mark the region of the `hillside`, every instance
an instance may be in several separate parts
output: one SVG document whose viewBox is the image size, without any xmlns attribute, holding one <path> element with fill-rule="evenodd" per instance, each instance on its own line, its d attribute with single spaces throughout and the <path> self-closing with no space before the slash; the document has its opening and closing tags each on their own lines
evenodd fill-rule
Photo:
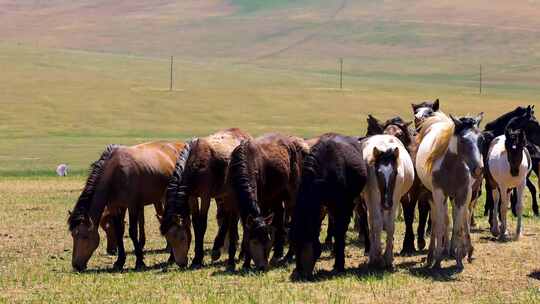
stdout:
<svg viewBox="0 0 540 304">
<path fill-rule="evenodd" d="M 469 1 L 415 0 L 404 1 L 394 0 L 326 1 L 318 0 L 274 1 L 252 0 L 195 0 L 175 1 L 169 0 L 151 1 L 101 1 L 79 0 L 29 1 L 1 0 L 0 5 L 0 40 L 42 47 L 67 48 L 162 57 L 172 55 L 195 62 L 221 62 L 246 63 L 269 67 L 290 68 L 323 73 L 335 70 L 337 58 L 346 57 L 346 71 L 352 75 L 369 75 L 386 78 L 416 77 L 421 80 L 452 74 L 457 80 L 465 80 L 475 76 L 480 63 L 484 64 L 493 81 L 500 85 L 510 82 L 533 85 L 539 85 L 537 77 L 540 66 L 540 1 L 473 0 Z"/>
</svg>

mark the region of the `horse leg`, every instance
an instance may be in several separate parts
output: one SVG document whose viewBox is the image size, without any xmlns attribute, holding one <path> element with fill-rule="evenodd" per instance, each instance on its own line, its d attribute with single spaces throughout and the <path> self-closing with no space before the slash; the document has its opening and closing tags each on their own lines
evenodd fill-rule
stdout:
<svg viewBox="0 0 540 304">
<path fill-rule="evenodd" d="M 445 230 L 447 231 L 446 221 L 448 213 L 446 206 L 446 202 L 447 198 L 443 192 L 436 188 L 433 192 L 433 204 L 431 210 L 431 216 L 433 231 L 431 238 L 435 238 L 435 244 L 433 254 L 434 263 L 433 268 L 440 268 L 443 257 L 444 245 Z"/>
<path fill-rule="evenodd" d="M 531 194 L 532 200 L 532 207 L 533 213 L 537 216 L 539 216 L 539 210 L 536 193 L 537 195 L 537 193 L 535 185 L 531 182 L 530 177 L 530 175 L 527 177 L 526 184 Z M 539 182 L 540 184 L 540 179 Z"/>
<path fill-rule="evenodd" d="M 138 222 L 139 228 L 139 244 L 142 250 L 144 250 L 145 245 L 146 241 L 145 226 L 145 222 L 144 207 L 142 207 L 140 211 Z"/>
<path fill-rule="evenodd" d="M 360 230 L 359 234 L 361 234 L 363 239 L 364 239 L 364 255 L 368 255 L 371 247 L 370 234 L 370 230 L 369 226 L 367 210 L 366 209 L 365 203 L 363 200 L 358 203 L 359 204 L 357 210 L 359 210 L 359 221 L 360 223 L 359 228 Z"/>
<path fill-rule="evenodd" d="M 346 234 L 352 214 L 352 212 L 354 207 L 353 200 L 344 200 L 340 201 L 345 205 L 341 208 L 336 208 L 334 226 L 335 227 L 334 234 L 335 239 L 334 248 L 335 259 L 334 270 L 338 272 L 343 272 L 345 268 L 345 240 Z"/>
<path fill-rule="evenodd" d="M 201 267 L 203 265 L 204 255 L 204 238 L 207 227 L 207 223 L 208 211 L 210 205 L 211 199 L 210 197 L 201 197 L 201 203 L 200 208 L 197 212 L 193 214 L 193 221 L 195 229 L 195 256 L 192 263 L 192 267 L 195 268 Z"/>
<path fill-rule="evenodd" d="M 283 206 L 280 201 L 279 204 L 273 208 L 274 215 L 272 225 L 275 229 L 274 252 L 270 263 L 275 264 L 280 261 L 283 256 L 284 250 L 284 246 L 286 234 L 284 224 L 284 215 L 285 211 Z"/>
<path fill-rule="evenodd" d="M 448 212 L 448 208 L 446 201 L 447 202 L 445 199 L 445 204 L 444 209 L 445 207 L 444 217 L 444 221 L 443 240 L 443 255 L 448 256 L 450 255 L 451 251 L 451 245 L 453 241 L 453 240 L 450 239 L 450 216 Z"/>
<path fill-rule="evenodd" d="M 126 259 L 126 255 L 125 251 L 123 238 L 124 232 L 124 221 L 126 210 L 125 208 L 122 208 L 117 215 L 113 217 L 113 222 L 115 227 L 114 230 L 116 234 L 117 243 L 118 247 L 118 255 L 117 259 L 114 264 L 113 268 L 116 270 L 120 270 L 124 267 Z"/>
<path fill-rule="evenodd" d="M 324 244 L 326 248 L 327 247 L 331 247 L 332 245 L 332 240 L 334 236 L 335 232 L 333 231 L 335 230 L 334 223 L 334 218 L 328 212 L 327 217 L 328 221 L 327 232 Z"/>
<path fill-rule="evenodd" d="M 393 268 L 393 257 L 394 259 L 393 250 L 394 236 L 395 228 L 395 224 L 396 214 L 398 210 L 400 201 L 399 197 L 396 192 L 395 195 L 393 205 L 391 211 L 383 211 L 383 222 L 384 220 L 383 226 L 386 233 L 386 245 L 384 255 L 385 266 L 388 270 Z M 413 243 L 414 248 L 414 236 L 412 237 Z"/>
<path fill-rule="evenodd" d="M 136 264 L 135 269 L 140 269 L 145 267 L 143 259 L 143 251 L 140 245 L 138 231 L 138 225 L 141 206 L 135 206 L 128 209 L 129 217 L 129 235 L 133 243 L 136 257 Z"/>
<path fill-rule="evenodd" d="M 218 261 L 221 255 L 221 250 L 224 245 L 228 230 L 227 231 L 228 224 L 228 220 L 226 212 L 224 206 L 219 201 L 217 204 L 217 213 L 216 217 L 218 225 L 218 232 L 214 241 L 211 255 L 212 261 Z"/>
<path fill-rule="evenodd" d="M 498 237 L 500 233 L 498 221 L 499 217 L 499 210 L 500 210 L 499 206 L 501 198 L 504 194 L 498 189 L 494 189 L 492 192 L 493 202 L 493 206 L 491 209 L 490 216 L 491 232 L 494 237 Z"/>
<path fill-rule="evenodd" d="M 495 199 L 494 196 L 493 191 L 496 191 L 496 189 L 493 189 L 488 179 L 486 178 L 485 188 L 486 192 L 486 199 L 484 209 L 484 216 L 490 215 L 489 216 L 491 217 L 492 215 L 494 204 Z M 491 218 L 490 220 L 491 223 Z"/>
<path fill-rule="evenodd" d="M 416 205 L 416 201 L 412 197 L 408 198 L 404 197 L 401 201 L 404 215 L 405 227 L 405 236 L 403 242 L 403 247 L 401 253 L 403 255 L 409 255 L 415 252 L 414 239 L 414 229 L 413 231 L 414 214 Z"/>
<path fill-rule="evenodd" d="M 514 237 L 514 240 L 518 241 L 520 237 L 522 232 L 522 221 L 523 201 L 523 193 L 525 185 L 523 183 L 517 187 L 517 201 L 516 206 L 517 220 L 516 233 Z"/>
<path fill-rule="evenodd" d="M 244 233 L 243 232 L 242 242 L 241 246 L 244 253 L 244 261 L 242 267 L 245 270 L 250 269 L 251 265 L 251 253 L 249 249 L 248 238 L 246 231 L 247 233 L 247 228 L 244 223 L 243 225 L 243 229 Z"/>
<path fill-rule="evenodd" d="M 229 234 L 228 258 L 227 264 L 227 268 L 230 272 L 235 270 L 235 265 L 236 251 L 237 249 L 239 236 L 238 235 L 238 222 L 239 220 L 237 214 L 231 214 L 226 217 L 227 230 Z"/>
<path fill-rule="evenodd" d="M 430 199 L 427 194 L 423 194 L 419 199 L 418 202 L 419 218 L 417 232 L 417 240 L 418 250 L 423 250 L 426 244 L 425 240 L 425 236 L 426 226 L 428 220 L 428 216 L 430 212 Z"/>
<path fill-rule="evenodd" d="M 368 194 L 369 198 L 366 200 L 369 210 L 369 224 L 370 228 L 369 232 L 370 244 L 368 263 L 371 266 L 378 267 L 382 266 L 381 255 L 382 250 L 381 247 L 381 235 L 383 228 L 383 217 L 381 207 L 377 198 L 371 197 L 372 195 Z"/>
</svg>

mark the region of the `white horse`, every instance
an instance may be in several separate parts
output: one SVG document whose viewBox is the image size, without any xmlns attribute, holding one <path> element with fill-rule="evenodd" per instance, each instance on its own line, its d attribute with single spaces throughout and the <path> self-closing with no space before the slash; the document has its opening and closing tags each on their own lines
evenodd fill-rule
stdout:
<svg viewBox="0 0 540 304">
<path fill-rule="evenodd" d="M 494 236 L 499 236 L 499 239 L 503 240 L 507 238 L 507 221 L 506 217 L 510 198 L 510 192 L 513 188 L 517 188 L 517 202 L 516 206 L 517 222 L 515 240 L 518 240 L 522 231 L 523 190 L 526 185 L 527 176 L 532 166 L 531 158 L 526 148 L 526 139 L 524 130 L 510 130 L 506 129 L 505 134 L 495 138 L 491 144 L 488 155 L 488 162 L 489 176 L 488 181 L 491 185 L 493 190 L 494 206 L 491 218 L 491 231 Z M 499 214 L 499 204 L 501 215 L 501 225 L 498 224 Z"/>
<path fill-rule="evenodd" d="M 481 151 L 482 136 L 478 128 L 483 115 L 482 112 L 477 118 L 467 117 L 456 119 L 441 112 L 434 112 L 432 116 L 422 122 L 419 137 L 419 145 L 416 160 L 416 168 L 418 176 L 426 188 L 432 192 L 433 199 L 431 203 L 432 234 L 427 261 L 427 266 L 440 267 L 444 251 L 455 248 L 455 256 L 458 267 L 463 268 L 463 259 L 468 252 L 470 261 L 473 250 L 470 238 L 469 205 L 472 195 L 474 182 L 483 175 L 483 163 Z M 448 244 L 448 214 L 447 201 L 448 197 L 452 200 L 453 212 L 453 227 L 452 244 Z"/>
<path fill-rule="evenodd" d="M 402 197 L 407 194 L 414 182 L 414 165 L 408 152 L 399 139 L 391 135 L 375 135 L 364 140 L 362 144 L 363 157 L 368 167 L 368 179 L 362 195 L 367 205 L 370 230 L 370 237 L 369 264 L 391 268 L 393 263 L 393 257 L 394 223 L 397 211 Z M 381 235 L 383 228 L 386 233 L 386 245 L 383 262 L 381 260 Z"/>
</svg>

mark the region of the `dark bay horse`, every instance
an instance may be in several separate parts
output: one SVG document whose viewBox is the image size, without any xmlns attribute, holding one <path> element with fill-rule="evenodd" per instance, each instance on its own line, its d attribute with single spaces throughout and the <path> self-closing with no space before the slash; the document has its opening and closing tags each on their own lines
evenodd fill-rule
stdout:
<svg viewBox="0 0 540 304">
<path fill-rule="evenodd" d="M 224 198 L 227 192 L 226 181 L 228 173 L 228 167 L 232 151 L 243 141 L 251 139 L 250 135 L 239 129 L 233 128 L 220 131 L 209 136 L 191 141 L 191 143 L 185 147 L 177 161 L 175 170 L 167 188 L 167 201 L 160 229 L 171 246 L 175 262 L 181 267 L 187 266 L 189 249 L 191 242 L 191 224 L 195 235 L 195 256 L 192 262 L 192 267 L 199 267 L 203 264 L 204 254 L 204 237 L 207 226 L 208 211 L 211 199 L 215 198 L 218 205 L 218 216 L 221 212 Z M 226 229 L 223 224 L 219 224 L 219 229 L 213 249 L 213 257 L 219 253 L 225 237 Z M 200 206 L 197 198 L 201 199 Z"/>
<path fill-rule="evenodd" d="M 126 256 L 123 241 L 124 228 L 123 215 L 127 209 L 129 216 L 129 234 L 134 244 L 137 269 L 144 267 L 143 254 L 143 247 L 144 239 L 138 235 L 138 223 L 144 208 L 146 204 L 162 202 L 168 180 L 172 173 L 178 152 L 185 146 L 182 142 L 151 142 L 130 147 L 109 145 L 98 160 L 92 164 L 89 176 L 85 186 L 75 206 L 68 219 L 68 223 L 73 239 L 73 251 L 72 264 L 75 269 L 79 271 L 86 269 L 88 261 L 99 244 L 98 227 L 103 213 L 106 207 L 112 214 L 118 215 L 113 217 L 113 224 L 118 246 L 118 257 L 114 265 L 114 269 L 122 269 L 125 263 Z"/>
<path fill-rule="evenodd" d="M 232 152 L 229 170 L 229 182 L 232 192 L 232 205 L 228 207 L 230 234 L 230 238 L 237 238 L 237 223 L 239 214 L 243 228 L 243 241 L 244 261 L 243 268 L 250 268 L 251 259 L 258 270 L 267 270 L 270 251 L 273 245 L 274 251 L 272 262 L 278 262 L 283 256 L 286 235 L 285 224 L 285 215 L 290 214 L 294 205 L 298 186 L 300 182 L 302 161 L 305 148 L 299 141 L 287 136 L 271 133 L 243 142 Z M 234 269 L 234 259 L 231 259 L 228 266 Z"/>
<path fill-rule="evenodd" d="M 344 136 L 336 134 L 324 134 L 319 140 L 304 159 L 303 164 L 301 182 L 293 217 L 291 236 L 296 255 L 296 265 L 295 274 L 302 278 L 311 278 L 314 270 L 315 264 L 321 253 L 321 245 L 319 239 L 321 224 L 321 206 L 326 206 L 334 221 L 334 234 L 335 240 L 334 247 L 335 263 L 333 268 L 337 271 L 343 271 L 345 259 L 344 251 L 345 247 L 345 237 L 356 200 L 364 188 L 367 180 L 367 168 L 362 156 L 361 145 L 358 138 Z"/>
</svg>

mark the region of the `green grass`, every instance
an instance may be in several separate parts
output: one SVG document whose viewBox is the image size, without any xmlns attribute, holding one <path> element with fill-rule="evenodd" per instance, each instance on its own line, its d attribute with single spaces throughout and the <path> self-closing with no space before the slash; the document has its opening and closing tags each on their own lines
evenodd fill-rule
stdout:
<svg viewBox="0 0 540 304">
<path fill-rule="evenodd" d="M 310 283 L 291 282 L 290 277 L 292 266 L 273 269 L 263 274 L 238 272 L 229 274 L 222 263 L 211 264 L 207 255 L 204 269 L 183 271 L 174 266 L 162 267 L 168 256 L 158 250 L 164 248 L 164 239 L 159 235 L 152 208 L 146 209 L 148 239 L 146 261 L 149 269 L 139 272 L 133 271 L 135 257 L 129 253 L 125 271 L 120 273 L 110 272 L 114 258 L 106 255 L 104 239 L 90 261 L 88 272 L 78 274 L 71 270 L 71 239 L 65 222 L 68 210 L 72 207 L 84 182 L 84 177 L 62 178 L 53 177 L 25 178 L 8 178 L 0 181 L 0 203 L 3 207 L 0 217 L 0 302 L 118 302 L 259 303 L 319 302 L 324 303 L 415 303 L 420 302 L 455 303 L 537 303 L 540 299 L 540 281 L 531 277 L 539 268 L 537 256 L 540 240 L 540 226 L 537 218 L 532 218 L 527 196 L 523 236 L 519 242 L 499 243 L 490 239 L 485 218 L 477 217 L 480 229 L 472 234 L 476 258 L 462 273 L 424 270 L 421 265 L 426 254 L 410 257 L 396 257 L 396 272 L 367 272 L 365 264 L 367 260 L 356 241 L 356 234 L 350 231 L 347 238 L 346 261 L 347 273 L 338 276 L 324 275 L 317 281 Z M 322 274 L 331 270 L 333 261 L 329 252 L 325 251 L 317 267 Z M 206 237 L 205 248 L 209 249 L 216 232 L 216 226 L 213 217 L 215 211 L 212 205 L 209 229 Z M 400 250 L 403 234 L 403 222 L 398 220 L 395 251 Z M 126 237 L 127 251 L 132 252 L 131 241 Z M 455 262 L 451 260 L 443 263 L 444 268 L 451 267 Z M 510 222 L 510 229 L 516 226 L 513 217 Z"/>
</svg>

